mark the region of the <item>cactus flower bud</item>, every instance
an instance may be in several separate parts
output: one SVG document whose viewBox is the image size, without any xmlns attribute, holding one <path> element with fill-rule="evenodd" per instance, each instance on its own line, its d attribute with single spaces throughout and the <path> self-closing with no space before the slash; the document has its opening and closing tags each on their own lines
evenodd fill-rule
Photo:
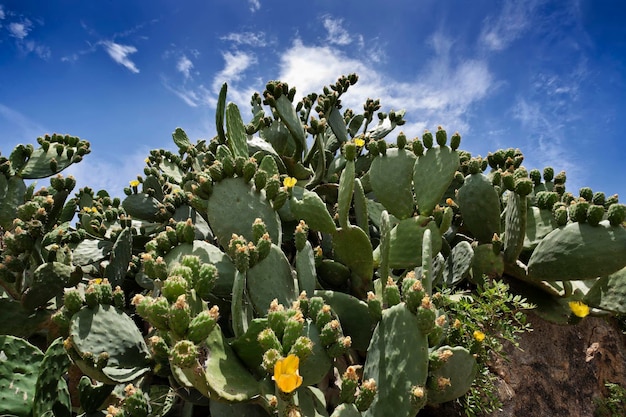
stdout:
<svg viewBox="0 0 626 417">
<path fill-rule="evenodd" d="M 428 149 L 432 148 L 433 144 L 433 137 L 432 133 L 427 130 L 426 129 L 422 137 L 422 141 L 425 148 Z"/>
<path fill-rule="evenodd" d="M 604 206 L 606 201 L 605 194 L 602 192 L 597 192 L 595 193 L 594 193 L 591 201 L 593 204 L 598 205 Z"/>
<path fill-rule="evenodd" d="M 365 381 L 364 380 L 360 388 L 359 393 L 355 401 L 355 405 L 360 412 L 365 412 L 369 408 L 373 401 L 376 395 L 377 389 L 376 383 L 374 379 L 369 379 Z"/>
<path fill-rule="evenodd" d="M 219 318 L 219 307 L 215 305 L 209 310 L 204 310 L 194 317 L 189 324 L 187 335 L 188 339 L 195 343 L 200 343 L 206 339 L 213 329 L 214 329 Z"/>
<path fill-rule="evenodd" d="M 568 208 L 568 213 L 571 220 L 577 222 L 582 223 L 586 222 L 587 216 L 587 212 L 590 205 L 586 201 L 580 200 L 582 201 L 572 203 Z"/>
<path fill-rule="evenodd" d="M 607 218 L 612 226 L 616 226 L 621 225 L 624 221 L 626 217 L 626 206 L 618 203 L 614 203 L 609 206 L 607 214 Z"/>
<path fill-rule="evenodd" d="M 182 368 L 190 368 L 197 364 L 199 354 L 197 346 L 192 342 L 188 340 L 179 340 L 170 351 L 170 360 L 173 365 Z"/>
<path fill-rule="evenodd" d="M 438 126 L 437 130 L 435 134 L 436 138 L 436 142 L 441 146 L 445 146 L 447 141 L 447 135 L 446 131 L 441 127 L 443 126 Z"/>
<path fill-rule="evenodd" d="M 162 294 L 169 302 L 174 303 L 179 297 L 187 292 L 189 288 L 189 284 L 187 280 L 181 276 L 171 275 L 164 282 L 161 291 Z"/>
<path fill-rule="evenodd" d="M 381 320 L 382 316 L 382 303 L 380 299 L 378 299 L 374 293 L 370 291 L 367 294 L 367 303 L 370 314 L 375 320 L 377 322 Z"/>
<path fill-rule="evenodd" d="M 178 297 L 175 303 L 170 306 L 168 320 L 170 329 L 179 337 L 183 337 L 186 333 L 191 320 L 191 310 L 189 305 L 186 300 L 186 295 L 184 294 Z"/>
<path fill-rule="evenodd" d="M 280 188 L 280 181 L 277 175 L 274 176 L 269 178 L 268 177 L 265 187 L 266 196 L 269 200 L 273 200 L 276 196 Z"/>
<path fill-rule="evenodd" d="M 603 206 L 591 204 L 587 211 L 587 222 L 593 226 L 597 226 L 604 216 L 605 210 Z"/>
<path fill-rule="evenodd" d="M 70 315 L 77 313 L 82 307 L 83 303 L 83 299 L 80 293 L 77 289 L 70 289 L 65 292 L 64 297 L 64 305 Z"/>
<path fill-rule="evenodd" d="M 348 367 L 342 376 L 341 382 L 340 401 L 342 403 L 352 403 L 355 401 L 358 384 L 359 379 L 356 371 L 359 367 L 353 365 Z"/>
<path fill-rule="evenodd" d="M 276 211 L 280 210 L 285 203 L 287 199 L 289 196 L 288 192 L 283 189 L 280 189 L 274 198 L 272 204 L 273 209 Z"/>
<path fill-rule="evenodd" d="M 282 339 L 283 352 L 289 352 L 291 348 L 297 339 L 301 336 L 304 326 L 304 319 L 302 313 L 298 310 L 295 311 L 297 312 L 286 321 L 285 327 Z"/>
<path fill-rule="evenodd" d="M 401 301 L 400 293 L 399 289 L 394 280 L 390 277 L 388 277 L 387 280 L 384 292 L 384 300 L 386 304 L 390 307 L 399 304 Z"/>
<path fill-rule="evenodd" d="M 258 192 L 264 188 L 267 182 L 267 172 L 263 170 L 257 170 L 255 173 L 253 178 L 256 190 Z"/>
<path fill-rule="evenodd" d="M 417 318 L 418 324 L 418 328 L 422 333 L 427 334 L 431 332 L 435 326 L 436 312 L 431 308 L 423 307 L 424 301 L 428 298 L 427 294 L 422 301 L 422 305 L 415 313 Z"/>
<path fill-rule="evenodd" d="M 457 132 L 456 132 L 451 136 L 450 141 L 450 146 L 452 150 L 455 150 L 459 148 L 461 141 L 461 135 Z"/>
<path fill-rule="evenodd" d="M 344 155 L 347 161 L 354 161 L 357 155 L 357 147 L 355 143 L 353 142 L 346 142 L 344 145 L 343 149 L 344 151 Z"/>
</svg>

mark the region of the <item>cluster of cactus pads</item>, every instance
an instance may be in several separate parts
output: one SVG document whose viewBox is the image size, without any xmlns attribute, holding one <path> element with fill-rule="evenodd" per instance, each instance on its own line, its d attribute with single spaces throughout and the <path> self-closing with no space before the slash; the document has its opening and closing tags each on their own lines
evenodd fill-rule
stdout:
<svg viewBox="0 0 626 417">
<path fill-rule="evenodd" d="M 84 187 L 74 193 L 75 179 L 57 174 L 89 153 L 89 143 L 74 137 L 54 135 L 38 139 L 39 147 L 18 145 L 8 157 L 0 157 L 0 309 L 0 414 L 20 416 L 146 416 L 191 415 L 194 407 L 208 407 L 211 416 L 324 416 L 341 417 L 416 416 L 423 407 L 453 400 L 467 393 L 476 376 L 475 342 L 472 346 L 448 346 L 447 337 L 455 322 L 446 311 L 441 292 L 465 291 L 492 279 L 505 279 L 539 306 L 539 313 L 559 323 L 589 314 L 626 313 L 626 208 L 613 197 L 583 187 L 577 197 L 565 190 L 565 172 L 527 170 L 518 149 L 499 150 L 483 159 L 460 150 L 460 134 L 448 136 L 443 127 L 412 140 L 400 132 L 394 143 L 388 135 L 404 122 L 404 111 L 380 112 L 380 101 L 367 99 L 362 112 L 342 109 L 340 98 L 358 79 L 351 74 L 295 103 L 296 90 L 274 80 L 251 99 L 251 121 L 245 125 L 237 105 L 226 102 L 226 85 L 221 89 L 216 112 L 216 138 L 191 142 L 181 128 L 172 133 L 178 151 L 151 150 L 143 174 L 130 182 L 123 199 Z M 49 178 L 50 185 L 37 190 L 34 179 Z"/>
</svg>

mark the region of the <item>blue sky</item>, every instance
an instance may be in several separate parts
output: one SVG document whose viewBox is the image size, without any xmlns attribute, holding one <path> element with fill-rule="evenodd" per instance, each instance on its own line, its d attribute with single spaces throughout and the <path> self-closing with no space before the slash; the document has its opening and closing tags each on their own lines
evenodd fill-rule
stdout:
<svg viewBox="0 0 626 417">
<path fill-rule="evenodd" d="M 318 90 L 344 73 L 357 72 L 361 79 L 343 100 L 344 106 L 360 109 L 366 97 L 380 98 L 385 111 L 406 108 L 404 131 L 410 138 L 441 124 L 450 132 L 458 130 L 463 137 L 462 148 L 479 156 L 499 148 L 518 147 L 524 152 L 528 169 L 549 166 L 568 172 L 568 190 L 574 192 L 585 185 L 608 194 L 618 193 L 626 199 L 626 143 L 620 121 L 626 114 L 626 6 L 622 1 L 467 0 L 345 1 L 214 0 L 176 2 L 163 0 L 139 1 L 0 0 L 0 150 L 4 156 L 18 143 L 32 143 L 45 132 L 70 133 L 92 142 L 92 153 L 72 171 L 81 184 L 121 194 L 121 188 L 142 171 L 143 160 L 151 148 L 173 148 L 170 133 L 180 125 L 193 140 L 213 137 L 216 96 L 222 83 L 229 82 L 229 100 L 239 103 L 246 122 L 249 117 L 249 95 L 263 90 L 266 80 L 280 79 L 298 87 L 298 97 Z"/>
</svg>

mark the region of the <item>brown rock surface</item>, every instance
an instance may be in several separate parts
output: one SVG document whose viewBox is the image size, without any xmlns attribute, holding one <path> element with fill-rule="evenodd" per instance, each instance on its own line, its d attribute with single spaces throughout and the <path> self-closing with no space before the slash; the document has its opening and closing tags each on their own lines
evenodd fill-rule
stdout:
<svg viewBox="0 0 626 417">
<path fill-rule="evenodd" d="M 596 407 L 593 399 L 606 396 L 605 382 L 619 383 L 626 388 L 626 336 L 622 333 L 613 319 L 605 319 L 590 317 L 586 318 L 576 325 L 568 326 L 558 325 L 545 321 L 533 314 L 529 314 L 528 321 L 532 324 L 533 332 L 522 335 L 520 339 L 520 350 L 508 347 L 509 361 L 496 363 L 494 369 L 500 377 L 499 395 L 503 402 L 503 409 L 490 415 L 496 417 L 593 417 Z M 449 404 L 436 409 L 424 410 L 419 416 L 433 416 L 442 417 L 463 416 L 462 410 Z"/>
</svg>

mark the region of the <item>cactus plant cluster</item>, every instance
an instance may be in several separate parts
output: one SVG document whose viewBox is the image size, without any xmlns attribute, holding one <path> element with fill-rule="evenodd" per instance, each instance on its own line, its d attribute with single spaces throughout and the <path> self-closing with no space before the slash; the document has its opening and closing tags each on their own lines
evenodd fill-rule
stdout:
<svg viewBox="0 0 626 417">
<path fill-rule="evenodd" d="M 577 197 L 565 190 L 565 172 L 526 170 L 519 149 L 499 150 L 483 159 L 460 149 L 461 135 L 449 135 L 442 127 L 411 140 L 401 131 L 393 142 L 389 134 L 404 123 L 404 110 L 381 111 L 380 101 L 367 99 L 362 112 L 342 108 L 341 98 L 359 78 L 354 73 L 296 102 L 296 89 L 276 80 L 251 98 L 251 120 L 245 124 L 236 104 L 226 103 L 227 87 L 221 89 L 216 110 L 216 137 L 192 143 L 180 127 L 172 135 L 177 151 L 155 150 L 149 152 L 143 174 L 130 181 L 122 199 L 87 187 L 74 192 L 76 180 L 58 173 L 90 152 L 88 142 L 71 136 L 49 135 L 38 139 L 39 147 L 19 145 L 7 158 L 0 155 L 0 265 L 1 305 L 6 318 L 0 325 L 0 369 L 3 395 L 0 415 L 164 416 L 178 408 L 208 407 L 212 416 L 416 416 L 424 406 L 439 404 L 465 395 L 477 375 L 476 345 L 454 345 L 449 335 L 461 332 L 441 293 L 465 292 L 492 280 L 507 279 L 552 319 L 562 321 L 581 319 L 569 309 L 570 302 L 585 306 L 591 314 L 624 313 L 626 258 L 625 206 L 616 199 L 583 187 Z M 38 189 L 24 180 L 49 178 L 50 185 Z M 46 353 L 29 342 L 44 335 Z M 25 323 L 19 331 L 11 323 L 14 319 Z"/>
</svg>

